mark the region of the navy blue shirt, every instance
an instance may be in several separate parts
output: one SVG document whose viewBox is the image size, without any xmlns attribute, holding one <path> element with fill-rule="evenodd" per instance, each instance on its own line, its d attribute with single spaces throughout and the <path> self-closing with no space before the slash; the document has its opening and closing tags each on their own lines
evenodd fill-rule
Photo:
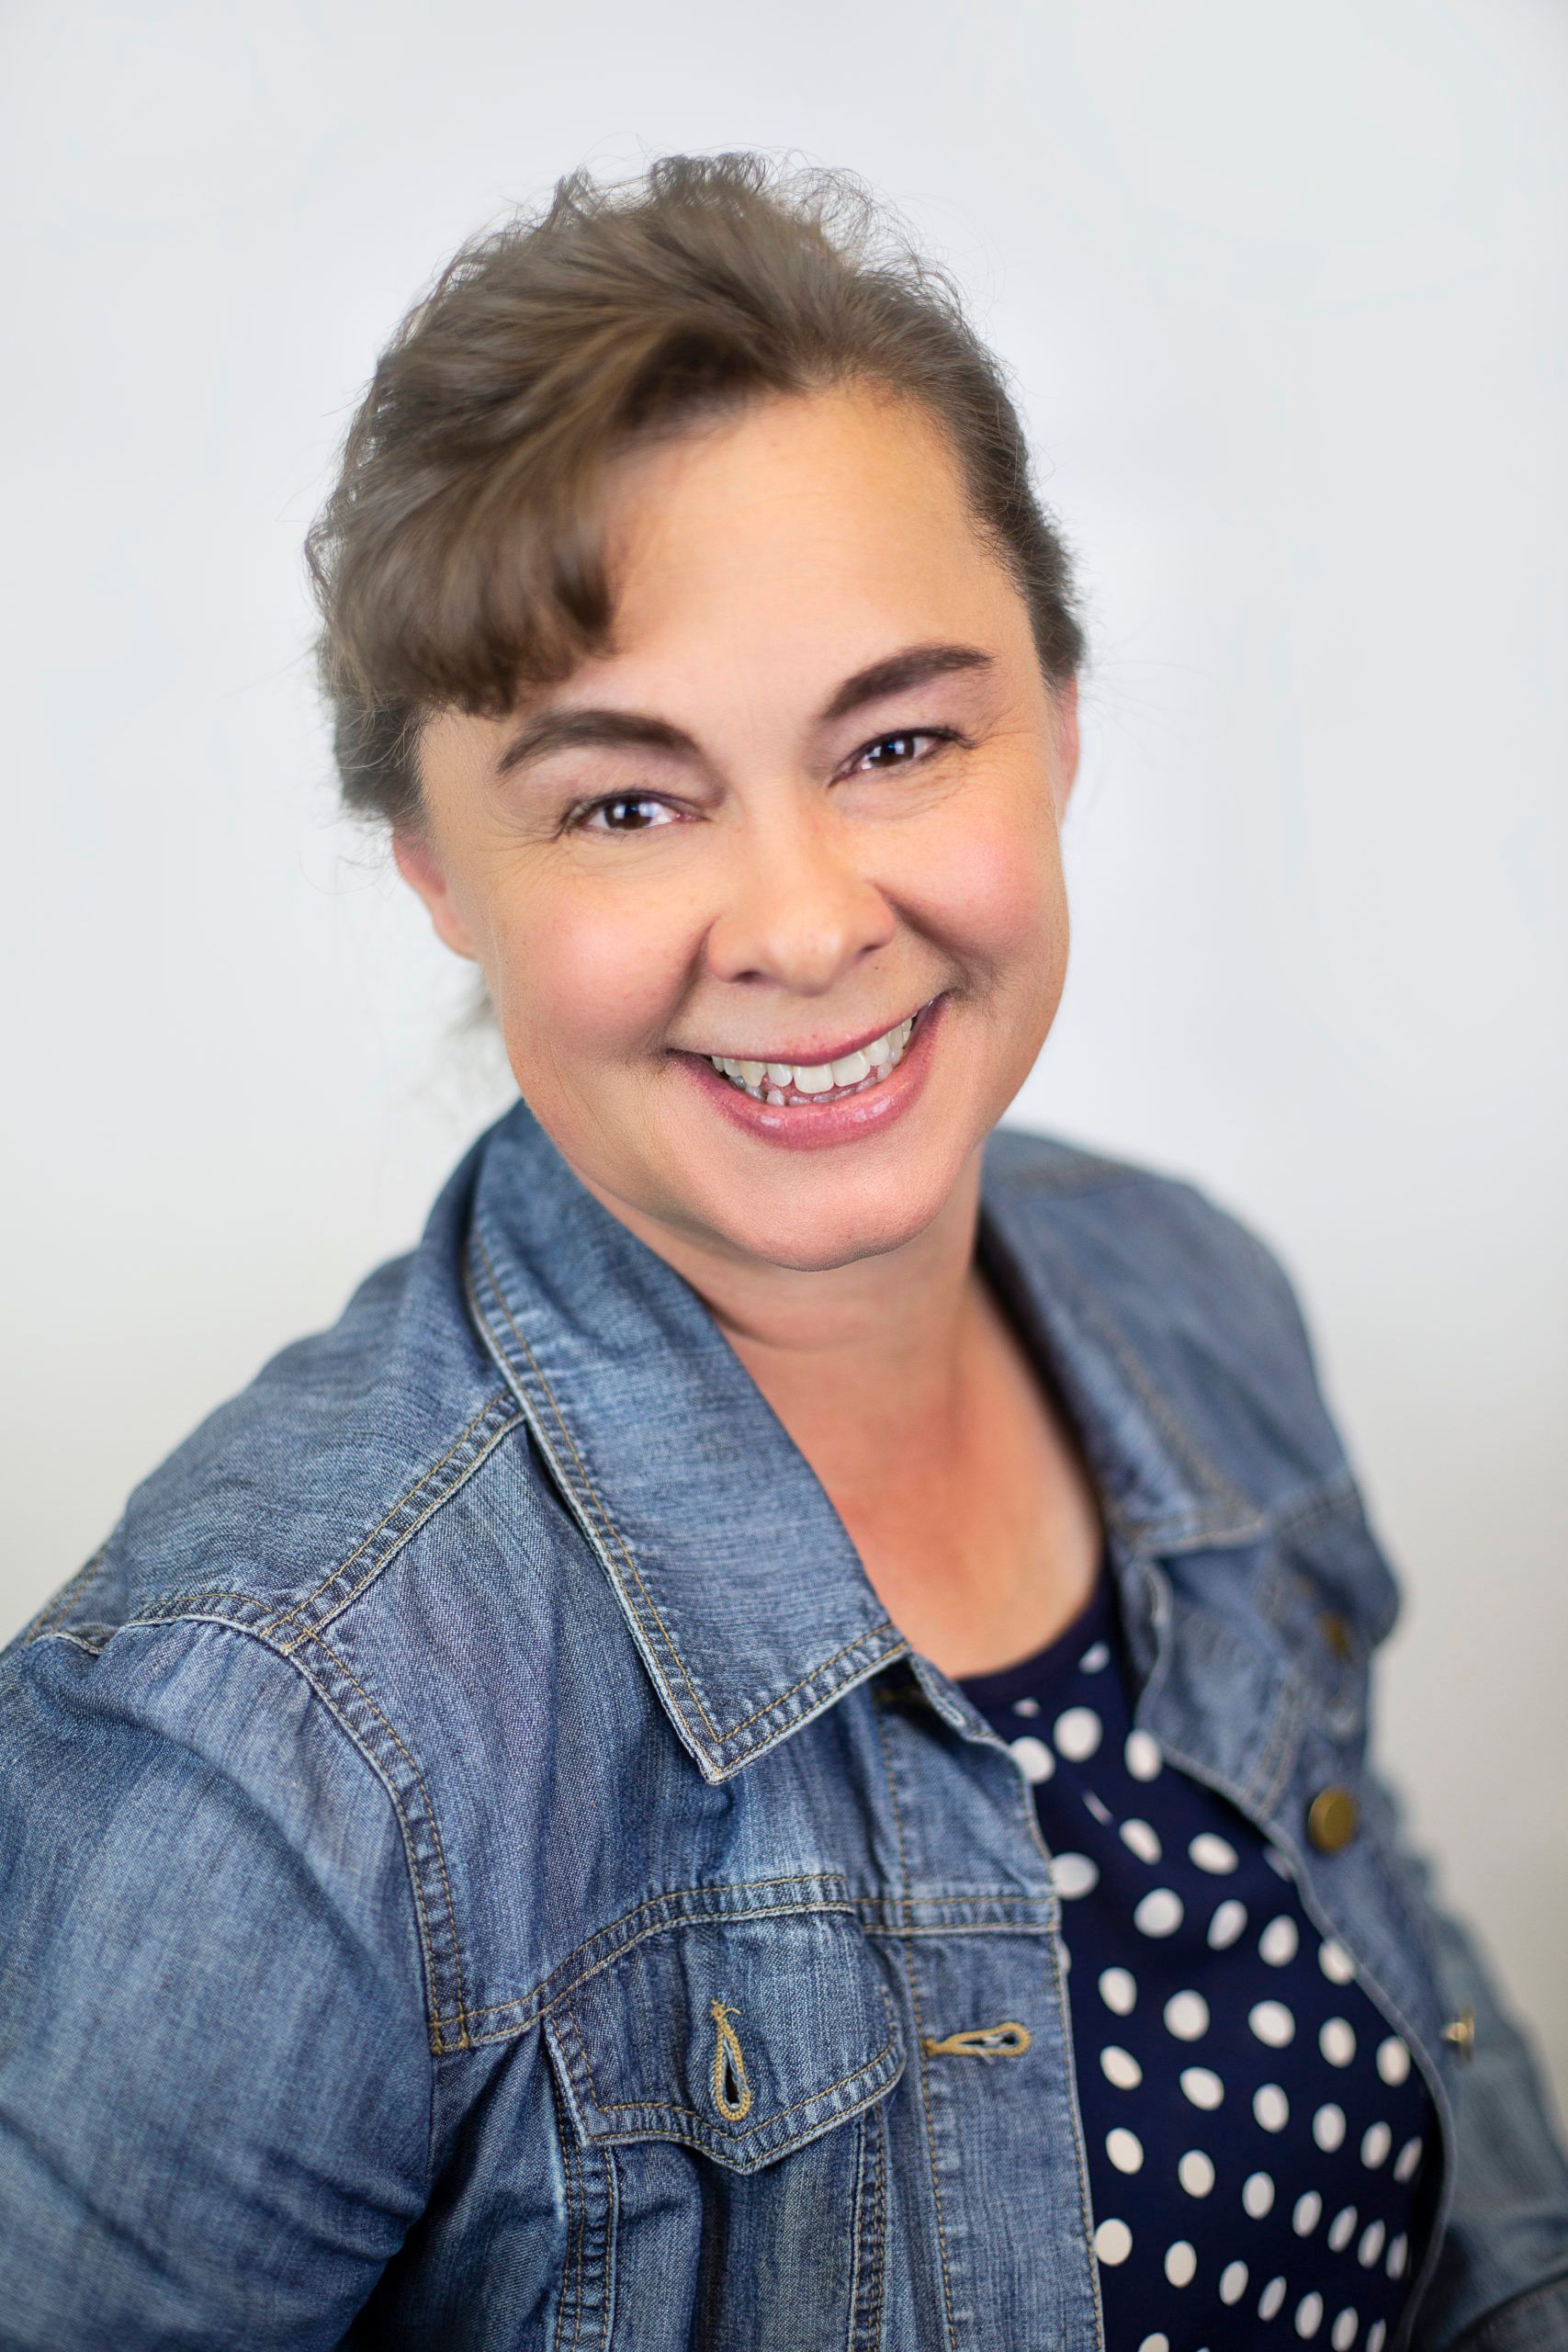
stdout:
<svg viewBox="0 0 1568 2352">
<path fill-rule="evenodd" d="M 1321 1935 L 1303 1908 L 1289 1864 L 1230 1801 L 1166 1759 L 1149 1734 L 1133 1728 L 1132 1686 L 1112 1582 L 1104 1558 L 1090 1602 L 1057 1638 L 1024 1663 L 960 1686 L 1025 1768 L 1061 1896 L 1077 2094 L 1086 2142 L 1108 2343 L 1127 2352 L 1179 2352 L 1316 2339 L 1340 2352 L 1382 2352 L 1425 2249 L 1426 2183 L 1438 2170 L 1437 2118 L 1406 2044 L 1359 1984 L 1345 1949 Z"/>
</svg>

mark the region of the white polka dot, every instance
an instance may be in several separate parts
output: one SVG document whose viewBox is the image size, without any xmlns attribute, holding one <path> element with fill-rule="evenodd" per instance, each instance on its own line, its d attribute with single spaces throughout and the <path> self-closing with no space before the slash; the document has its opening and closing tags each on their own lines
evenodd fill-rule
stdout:
<svg viewBox="0 0 1568 2352">
<path fill-rule="evenodd" d="M 1135 1907 L 1133 1915 L 1134 1923 L 1143 1934 L 1157 1937 L 1170 1934 L 1181 1924 L 1184 1909 L 1179 1897 L 1173 1890 L 1163 1887 L 1151 1891 L 1143 1897 Z"/>
<path fill-rule="evenodd" d="M 1283 2276 L 1275 2276 L 1264 2288 L 1258 2305 L 1258 2317 L 1270 2320 L 1282 2306 L 1287 2290 Z"/>
<path fill-rule="evenodd" d="M 1055 1855 L 1054 1861 L 1054 1875 L 1058 1891 L 1064 1899 L 1075 1899 L 1091 1891 L 1100 1879 L 1099 1867 L 1090 1857 L 1081 1852 L 1073 1851 Z"/>
<path fill-rule="evenodd" d="M 1229 2263 L 1222 2273 L 1219 2283 L 1220 2299 L 1227 2305 L 1231 2305 L 1237 2301 L 1247 2288 L 1248 2277 L 1247 2264 L 1238 2259 Z"/>
<path fill-rule="evenodd" d="M 1314 2335 L 1320 2324 L 1323 2313 L 1323 2297 L 1314 2290 L 1304 2296 L 1297 2307 L 1294 2323 L 1298 2335 L 1304 2338 Z"/>
<path fill-rule="evenodd" d="M 1319 2046 L 1323 2055 L 1329 2064 L 1338 2066 L 1348 2065 L 1355 2056 L 1356 2034 L 1348 2020 L 1337 2016 L 1325 2020 L 1319 2033 Z"/>
<path fill-rule="evenodd" d="M 1268 2214 L 1275 2201 L 1275 2188 L 1271 2177 L 1260 2170 L 1248 2176 L 1242 2188 L 1242 2202 L 1245 2210 L 1251 2218 L 1259 2219 Z"/>
<path fill-rule="evenodd" d="M 1109 1966 L 1102 1971 L 1098 1981 L 1101 1997 L 1106 2006 L 1120 2017 L 1130 2014 L 1136 2002 L 1136 1984 L 1130 1972 L 1121 1966 Z"/>
<path fill-rule="evenodd" d="M 1190 2150 L 1183 2154 L 1178 2164 L 1178 2177 L 1183 2189 L 1192 2196 L 1205 2196 L 1213 2190 L 1215 2176 L 1214 2165 L 1207 2154 L 1198 2150 Z"/>
<path fill-rule="evenodd" d="M 1111 2084 L 1120 2088 L 1135 2088 L 1143 2080 L 1143 2072 L 1138 2061 L 1126 2050 L 1117 2045 L 1107 2045 L 1100 2052 L 1101 2070 Z"/>
<path fill-rule="evenodd" d="M 1269 1964 L 1278 1966 L 1287 1964 L 1295 1955 L 1299 1941 L 1299 1933 L 1295 1921 L 1287 1915 L 1280 1914 L 1270 1919 L 1258 1939 L 1258 1954 Z"/>
<path fill-rule="evenodd" d="M 1124 1744 L 1124 1758 L 1130 1776 L 1141 1781 L 1146 1782 L 1155 1779 L 1162 1768 L 1163 1758 L 1157 1744 L 1150 1735 L 1135 1728 L 1128 1736 Z"/>
<path fill-rule="evenodd" d="M 1120 2219 L 1108 2219 L 1100 2223 L 1095 2234 L 1095 2252 L 1100 2263 L 1111 2266 L 1119 2265 L 1126 2259 L 1132 2249 L 1132 2233 L 1127 2224 Z"/>
<path fill-rule="evenodd" d="M 1138 2352 L 1169 2352 L 1169 2340 L 1164 2333 L 1157 2332 L 1145 2337 L 1139 2346 Z"/>
<path fill-rule="evenodd" d="M 1026 1734 L 1011 1741 L 1009 1748 L 1031 1782 L 1038 1784 L 1050 1780 L 1055 1769 L 1055 1759 L 1050 1748 L 1038 1737 Z"/>
<path fill-rule="evenodd" d="M 1255 2036 L 1271 2047 L 1278 2048 L 1287 2045 L 1294 2037 L 1295 2026 L 1293 2016 L 1286 2005 L 1271 2000 L 1266 2000 L 1254 2005 L 1248 2012 L 1248 2022 Z"/>
<path fill-rule="evenodd" d="M 1332 2250 L 1338 2252 L 1345 2248 L 1354 2233 L 1358 2216 L 1356 2208 L 1352 2205 L 1341 2209 L 1337 2214 L 1327 2232 L 1327 2243 Z"/>
<path fill-rule="evenodd" d="M 1184 1990 L 1170 1996 L 1164 2005 L 1164 2019 L 1168 2031 L 1176 2038 L 1185 2041 L 1195 2041 L 1207 2031 L 1210 2020 L 1208 2005 L 1201 1995 L 1193 1990 Z"/>
<path fill-rule="evenodd" d="M 1396 2086 L 1405 2080 L 1410 2071 L 1411 2060 L 1408 2047 L 1399 2036 L 1390 2036 L 1380 2042 L 1375 2055 L 1379 2074 L 1386 2084 Z"/>
<path fill-rule="evenodd" d="M 1227 1898 L 1217 1906 L 1210 1924 L 1207 1936 L 1208 1945 L 1216 1950 L 1226 1948 L 1237 1939 L 1247 1925 L 1247 1916 L 1246 1905 L 1235 1898 Z"/>
<path fill-rule="evenodd" d="M 1190 2283 L 1196 2270 L 1196 2254 L 1191 2243 L 1179 2239 L 1168 2247 L 1164 2259 L 1165 2275 L 1171 2284 L 1180 2287 Z"/>
<path fill-rule="evenodd" d="M 1108 2132 L 1105 2144 L 1108 2155 L 1118 2170 L 1129 2174 L 1138 2172 L 1144 2162 L 1144 2150 L 1136 2135 L 1128 2129 L 1118 2127 Z"/>
<path fill-rule="evenodd" d="M 1293 1877 L 1292 1867 L 1288 1859 L 1271 1845 L 1265 1848 L 1264 1859 L 1280 1878 L 1290 1882 Z"/>
<path fill-rule="evenodd" d="M 1366 2352 L 1381 2352 L 1386 2334 L 1386 2322 L 1381 2318 L 1373 2323 L 1369 2331 L 1366 2342 Z"/>
<path fill-rule="evenodd" d="M 1074 1761 L 1082 1761 L 1093 1755 L 1100 1746 L 1102 1735 L 1102 1727 L 1100 1718 L 1090 1708 L 1077 1706 L 1068 1709 L 1057 1717 L 1053 1727 L 1053 1745 L 1061 1755 Z"/>
<path fill-rule="evenodd" d="M 1103 1826 L 1111 1826 L 1114 1817 L 1110 1809 L 1093 1791 L 1084 1791 L 1083 1795 L 1084 1804 L 1094 1818 Z"/>
<path fill-rule="evenodd" d="M 1110 1650 L 1106 1641 L 1100 1640 L 1096 1642 L 1083 1654 L 1078 1662 L 1079 1670 L 1086 1672 L 1099 1672 L 1109 1663 Z"/>
<path fill-rule="evenodd" d="M 1350 1982 L 1354 1974 L 1354 1966 L 1343 1947 L 1332 1939 L 1322 1941 L 1317 1955 L 1319 1967 L 1325 1977 L 1335 1984 L 1343 1984 Z"/>
<path fill-rule="evenodd" d="M 1316 2189 L 1309 2189 L 1298 2197 L 1292 2211 L 1292 2227 L 1298 2235 L 1305 2236 L 1314 2229 L 1322 2212 L 1322 2197 Z"/>
<path fill-rule="evenodd" d="M 1313 2116 L 1313 2133 L 1318 2146 L 1328 2154 L 1337 2150 L 1343 2142 L 1346 2132 L 1346 2119 L 1343 2109 L 1330 2101 L 1319 2107 Z"/>
<path fill-rule="evenodd" d="M 1402 2275 L 1405 2267 L 1408 2248 L 1406 2237 L 1402 2233 L 1394 2238 L 1390 2246 L 1385 2267 L 1388 2277 L 1396 2278 Z"/>
<path fill-rule="evenodd" d="M 1147 1822 L 1138 1817 L 1127 1819 L 1121 1826 L 1120 1835 L 1131 1850 L 1141 1860 L 1151 1865 L 1161 1860 L 1162 1849 L 1158 1836 Z"/>
<path fill-rule="evenodd" d="M 1386 2233 L 1384 2222 L 1380 2218 L 1373 2220 L 1363 2233 L 1358 2247 L 1358 2258 L 1365 2267 L 1376 2262 L 1383 2248 Z"/>
<path fill-rule="evenodd" d="M 1353 2308 L 1348 2307 L 1338 2313 L 1333 2324 L 1330 2340 L 1335 2352 L 1348 2352 L 1348 2347 L 1353 2344 L 1359 2324 L 1359 2315 Z"/>
<path fill-rule="evenodd" d="M 1069 1973 L 1072 1962 L 1072 1957 L 1070 1949 L 1065 1939 L 1060 1941 L 1059 1946 L 1064 1973 Z"/>
<path fill-rule="evenodd" d="M 1224 2098 L 1224 2086 L 1219 2076 L 1213 2070 L 1199 2066 L 1191 2066 L 1181 2070 L 1179 2076 L 1180 2086 L 1190 2103 L 1203 2109 L 1218 2109 Z"/>
<path fill-rule="evenodd" d="M 1412 2177 L 1421 2160 L 1423 2145 L 1420 2136 L 1414 2136 L 1403 2144 L 1393 2166 L 1393 2177 L 1401 2182 L 1406 2182 Z"/>
<path fill-rule="evenodd" d="M 1270 2082 L 1258 2086 L 1253 2095 L 1252 2105 L 1256 2120 L 1262 2129 L 1271 2132 L 1279 2132 L 1284 2128 L 1289 2119 L 1290 2109 L 1288 2098 L 1280 2086 Z"/>
<path fill-rule="evenodd" d="M 1386 2121 L 1379 2120 L 1369 2126 L 1363 2136 L 1360 2146 L 1361 2162 L 1370 2168 L 1380 2166 L 1387 2157 L 1392 2143 L 1392 2132 Z"/>
<path fill-rule="evenodd" d="M 1032 1697 L 1023 1697 L 1012 1702 L 1012 1713 L 1026 1719 L 1038 1716 L 1041 1712 L 1040 1701 Z"/>
<path fill-rule="evenodd" d="M 1188 1852 L 1194 1864 L 1207 1872 L 1217 1874 L 1229 1873 L 1238 1866 L 1238 1857 L 1235 1849 L 1227 1840 L 1214 1833 L 1204 1831 L 1194 1837 L 1189 1844 Z"/>
</svg>

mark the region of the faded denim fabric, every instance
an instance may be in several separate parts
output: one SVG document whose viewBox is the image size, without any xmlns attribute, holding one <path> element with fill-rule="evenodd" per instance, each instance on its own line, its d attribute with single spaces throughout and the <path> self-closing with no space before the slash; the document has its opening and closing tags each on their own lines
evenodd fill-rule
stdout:
<svg viewBox="0 0 1568 2352">
<path fill-rule="evenodd" d="M 594 1201 L 521 1102 L 474 1143 L 439 1194 L 418 1248 L 367 1276 L 333 1328 L 287 1347 L 137 1487 L 104 1546 L 0 1657 L 0 2342 L 10 2347 L 452 2347 L 452 2351 L 1092 2352 L 1103 2338 L 1051 1871 L 1021 1768 L 965 1700 L 890 1624 L 826 1493 L 690 1285 Z M 1140 1688 L 1136 1723 L 1263 1828 L 1413 2052 L 1438 2108 L 1444 2152 L 1438 2230 L 1390 2352 L 1561 2352 L 1568 2346 L 1568 2166 L 1530 2030 L 1505 2007 L 1476 1937 L 1446 1913 L 1369 1753 L 1369 1669 L 1400 1600 L 1322 1396 L 1293 1291 L 1272 1251 L 1192 1184 L 1050 1137 L 1000 1128 L 986 1144 L 979 1248 L 989 1276 L 1085 1442 Z M 1305 1824 L 1323 1790 L 1348 1790 L 1360 1810 L 1348 1842 L 1319 1851 Z M 928 2045 L 1010 2019 L 1028 2026 L 1027 2052 L 985 2060 Z"/>
</svg>

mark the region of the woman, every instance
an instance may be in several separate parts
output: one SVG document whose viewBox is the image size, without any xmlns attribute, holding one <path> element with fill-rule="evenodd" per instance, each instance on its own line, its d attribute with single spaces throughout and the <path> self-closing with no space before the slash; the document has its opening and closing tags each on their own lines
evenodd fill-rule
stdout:
<svg viewBox="0 0 1568 2352">
<path fill-rule="evenodd" d="M 1034 501 L 1017 414 L 947 280 L 894 243 L 852 180 L 671 157 L 628 191 L 563 181 L 549 209 L 465 248 L 382 356 L 310 548 L 346 799 L 381 822 L 443 941 L 479 967 L 521 1094 L 453 1172 L 413 1252 L 370 1273 L 334 1329 L 288 1347 L 138 1487 L 103 1548 L 7 1650 L 0 1680 L 8 1960 L 0 2051 L 1 2306 L 10 2345 L 861 2347 L 1178 2352 L 1310 2337 L 1372 2352 L 1568 2345 L 1568 2175 L 1530 2043 L 1430 1883 L 1367 1756 L 1370 1659 L 1399 1605 L 1274 1255 L 1192 1184 L 998 1123 L 1042 1050 L 1061 995 L 1069 934 L 1058 842 L 1075 775 L 1080 639 L 1063 548 Z"/>
</svg>

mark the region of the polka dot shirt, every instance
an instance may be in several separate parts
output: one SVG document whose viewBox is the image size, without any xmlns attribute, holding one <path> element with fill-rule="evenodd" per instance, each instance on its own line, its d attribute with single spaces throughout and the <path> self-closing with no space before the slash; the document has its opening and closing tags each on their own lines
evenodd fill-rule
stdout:
<svg viewBox="0 0 1568 2352">
<path fill-rule="evenodd" d="M 1112 1582 L 1103 1558 L 1095 1594 L 1073 1624 L 1032 1659 L 960 1685 L 1026 1770 L 1063 1904 L 1065 1963 L 1108 2343 L 1130 2352 L 1179 2352 L 1315 2339 L 1339 2352 L 1383 2352 L 1417 2270 L 1438 2169 L 1436 2115 L 1406 2044 L 1359 1984 L 1345 1950 L 1320 1936 L 1299 1900 L 1292 1871 L 1237 1806 L 1165 1759 L 1149 1734 L 1132 1729 L 1132 1689 Z"/>
</svg>

